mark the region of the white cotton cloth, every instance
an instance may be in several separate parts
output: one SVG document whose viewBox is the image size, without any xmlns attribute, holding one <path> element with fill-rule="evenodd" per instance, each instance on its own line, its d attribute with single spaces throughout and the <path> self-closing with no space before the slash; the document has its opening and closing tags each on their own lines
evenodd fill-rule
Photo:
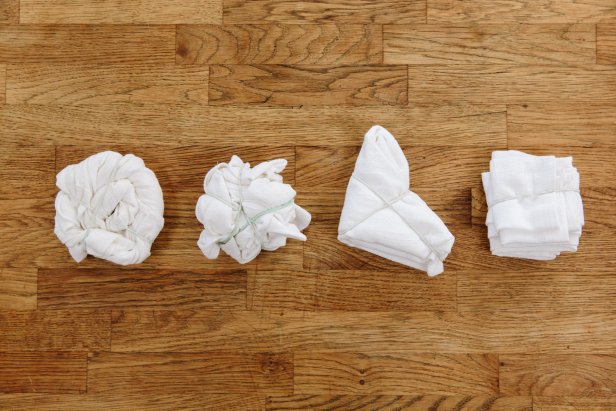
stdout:
<svg viewBox="0 0 616 411">
<path fill-rule="evenodd" d="M 211 169 L 205 176 L 204 185 L 205 194 L 199 198 L 196 208 L 196 217 L 205 226 L 197 243 L 207 259 L 216 259 L 221 249 L 241 264 L 250 262 L 263 250 L 272 251 L 286 245 L 287 238 L 305 241 L 306 237 L 301 231 L 309 225 L 311 218 L 309 213 L 293 202 L 297 192 L 288 184 L 284 184 L 281 174 L 287 164 L 286 159 L 278 159 L 261 163 L 252 168 L 237 156 L 233 156 L 229 163 L 221 163 Z"/>
<path fill-rule="evenodd" d="M 430 276 L 436 276 L 444 271 L 443 262 L 451 250 L 454 242 L 454 237 L 441 220 L 418 195 L 409 190 L 410 179 L 408 162 L 394 137 L 382 126 L 373 126 L 365 135 L 364 142 L 356 162 L 353 174 L 348 184 L 340 222 L 338 239 L 349 246 L 359 248 L 385 258 L 426 272 Z"/>
<path fill-rule="evenodd" d="M 490 164 L 490 171 L 481 174 L 488 207 L 486 222 L 491 250 L 494 255 L 539 260 L 551 260 L 564 251 L 576 251 L 584 223 L 582 200 L 579 192 L 580 176 L 570 157 L 558 158 L 554 156 L 534 156 L 518 151 L 494 151 Z"/>
<path fill-rule="evenodd" d="M 116 152 L 107 151 L 92 155 L 79 163 L 67 166 L 57 176 L 56 185 L 60 190 L 56 198 L 55 233 L 62 243 L 67 246 L 71 255 L 77 262 L 81 262 L 88 254 L 122 265 L 136 264 L 144 261 L 150 254 L 151 245 L 162 229 L 164 224 L 163 214 L 164 206 L 162 191 L 155 174 L 146 167 L 142 159 L 131 154 L 124 156 Z"/>
</svg>

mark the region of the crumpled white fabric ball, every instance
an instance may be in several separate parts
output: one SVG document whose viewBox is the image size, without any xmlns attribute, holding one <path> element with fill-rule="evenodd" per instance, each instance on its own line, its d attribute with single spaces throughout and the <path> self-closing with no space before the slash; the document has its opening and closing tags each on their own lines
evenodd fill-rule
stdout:
<svg viewBox="0 0 616 411">
<path fill-rule="evenodd" d="M 79 163 L 67 166 L 57 176 L 56 185 L 60 190 L 56 198 L 55 233 L 62 243 L 67 246 L 71 255 L 77 262 L 81 262 L 88 254 L 122 265 L 136 264 L 144 261 L 150 254 L 151 245 L 162 229 L 164 224 L 163 214 L 164 206 L 162 190 L 154 173 L 146 167 L 142 159 L 131 154 L 124 156 L 116 152 L 106 151 L 91 156 Z"/>
<path fill-rule="evenodd" d="M 196 208 L 196 216 L 204 227 L 197 244 L 208 259 L 216 259 L 221 249 L 240 263 L 247 263 L 257 257 L 261 250 L 273 251 L 285 245 L 288 238 L 305 241 L 307 236 L 300 232 L 310 224 L 311 216 L 307 211 L 294 203 L 296 193 L 289 184 L 284 184 L 281 174 L 288 162 L 282 158 L 261 163 L 251 168 L 249 163 L 245 163 L 237 156 L 232 156 L 230 163 L 221 163 L 209 170 L 204 179 L 204 194 L 199 198 Z"/>
<path fill-rule="evenodd" d="M 385 258 L 426 272 L 430 276 L 436 276 L 444 271 L 443 261 L 452 249 L 454 238 L 442 221 L 417 194 L 409 190 L 410 180 L 408 161 L 394 137 L 382 126 L 374 126 L 366 133 L 361 150 L 358 156 L 353 174 L 348 184 L 338 232 L 338 240 L 346 244 L 367 251 Z"/>
</svg>

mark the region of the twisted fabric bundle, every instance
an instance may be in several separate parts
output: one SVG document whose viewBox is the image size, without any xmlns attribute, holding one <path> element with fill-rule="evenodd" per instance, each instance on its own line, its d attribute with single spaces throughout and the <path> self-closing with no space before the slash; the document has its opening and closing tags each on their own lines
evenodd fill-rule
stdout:
<svg viewBox="0 0 616 411">
<path fill-rule="evenodd" d="M 347 245 L 365 250 L 396 262 L 427 272 L 430 277 L 442 273 L 444 269 L 443 262 L 451 250 L 455 239 L 445 225 L 418 195 L 409 190 L 410 179 L 408 162 L 396 140 L 387 130 L 380 126 L 374 126 L 367 132 L 351 178 L 348 184 L 344 205 L 339 226 L 339 240 Z"/>
<path fill-rule="evenodd" d="M 164 223 L 163 215 L 164 207 L 162 191 L 155 174 L 145 166 L 143 160 L 131 154 L 124 156 L 115 152 L 108 151 L 93 155 L 79 163 L 67 166 L 57 176 L 56 184 L 60 190 L 56 198 L 55 233 L 62 243 L 67 246 L 71 255 L 77 262 L 81 262 L 88 254 L 123 265 L 136 264 L 145 260 L 150 254 L 151 245 L 163 227 Z"/>
<path fill-rule="evenodd" d="M 254 259 L 263 250 L 273 251 L 285 245 L 288 238 L 306 241 L 306 236 L 300 232 L 310 224 L 311 217 L 309 213 L 293 202 L 296 194 L 290 184 L 284 184 L 281 174 L 288 162 L 282 158 L 261 163 L 251 169 L 250 163 L 244 163 L 238 156 L 233 156 L 230 162 L 218 164 L 206 174 L 204 182 L 204 194 L 199 198 L 196 208 L 196 216 L 204 226 L 198 244 L 205 256 L 210 259 L 217 258 L 221 249 L 240 263 L 246 263 Z"/>
<path fill-rule="evenodd" d="M 497 151 L 492 154 L 489 172 L 482 173 L 483 184 L 489 209 L 486 221 L 491 250 L 494 255 L 539 260 L 551 260 L 564 251 L 576 251 L 584 222 L 584 217 L 582 201 L 579 191 L 580 178 L 577 169 L 573 166 L 571 157 L 557 158 L 553 156 L 535 156 L 516 151 Z"/>
</svg>

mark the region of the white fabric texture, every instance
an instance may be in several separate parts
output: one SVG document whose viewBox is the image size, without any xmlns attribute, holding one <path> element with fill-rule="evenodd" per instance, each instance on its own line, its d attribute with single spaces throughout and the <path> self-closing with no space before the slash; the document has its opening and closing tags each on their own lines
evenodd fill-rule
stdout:
<svg viewBox="0 0 616 411">
<path fill-rule="evenodd" d="M 306 237 L 301 231 L 309 225 L 311 218 L 310 214 L 294 202 L 296 193 L 289 184 L 284 184 L 281 174 L 288 162 L 282 158 L 261 163 L 252 168 L 237 156 L 233 156 L 229 163 L 221 163 L 211 169 L 205 176 L 204 185 L 205 194 L 199 198 L 196 208 L 196 216 L 204 226 L 198 244 L 205 256 L 210 259 L 217 258 L 221 249 L 240 263 L 247 263 L 257 257 L 262 250 L 272 251 L 286 245 L 287 238 L 305 241 Z"/>
<path fill-rule="evenodd" d="M 584 223 L 584 217 L 582 201 L 579 191 L 580 177 L 571 157 L 557 158 L 553 156 L 536 156 L 517 151 L 494 151 L 490 164 L 490 171 L 481 174 L 488 207 L 486 222 L 492 255 L 538 260 L 551 260 L 564 251 L 576 252 Z"/>
<path fill-rule="evenodd" d="M 409 190 L 410 180 L 409 165 L 400 147 L 394 137 L 382 126 L 373 126 L 365 135 L 364 142 L 356 162 L 353 174 L 348 184 L 340 222 L 338 239 L 345 244 L 370 252 L 385 258 L 426 272 L 430 276 L 436 276 L 444 271 L 443 261 L 450 252 L 454 242 L 454 237 L 441 220 L 418 195 Z"/>
<path fill-rule="evenodd" d="M 146 167 L 142 159 L 131 154 L 124 156 L 115 152 L 108 151 L 93 155 L 79 163 L 67 166 L 57 176 L 56 184 L 60 190 L 56 198 L 55 233 L 62 243 L 67 246 L 71 255 L 77 262 L 81 262 L 88 254 L 122 265 L 137 264 L 143 262 L 150 254 L 151 245 L 162 229 L 164 224 L 163 214 L 164 206 L 162 191 L 155 174 Z"/>
</svg>

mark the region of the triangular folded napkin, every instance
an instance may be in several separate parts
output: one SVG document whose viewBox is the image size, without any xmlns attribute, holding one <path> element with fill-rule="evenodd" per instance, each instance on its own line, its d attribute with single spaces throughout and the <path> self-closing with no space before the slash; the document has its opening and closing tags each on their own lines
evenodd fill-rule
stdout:
<svg viewBox="0 0 616 411">
<path fill-rule="evenodd" d="M 81 262 L 88 254 L 123 265 L 142 263 L 150 254 L 151 245 L 164 226 L 163 212 L 164 207 L 162 190 L 154 173 L 146 167 L 142 159 L 131 154 L 124 156 L 116 152 L 107 151 L 92 155 L 79 163 L 67 166 L 57 176 L 56 184 L 60 190 L 55 200 L 55 233 L 62 243 L 67 246 L 71 255 L 77 262 Z"/>
<path fill-rule="evenodd" d="M 489 172 L 482 173 L 482 179 L 488 205 L 488 212 L 486 220 L 491 250 L 493 255 L 540 260 L 551 260 L 564 251 L 576 251 L 584 223 L 584 217 L 582 201 L 579 191 L 580 178 L 577 169 L 573 166 L 571 157 L 557 158 L 553 156 L 535 156 L 512 150 L 493 152 Z"/>
<path fill-rule="evenodd" d="M 443 262 L 451 250 L 454 242 L 454 237 L 441 220 L 418 195 L 409 190 L 409 165 L 400 147 L 394 137 L 382 126 L 374 126 L 366 133 L 363 145 L 356 162 L 354 171 L 347 187 L 346 195 L 339 226 L 339 240 L 347 245 L 365 250 L 385 258 L 426 272 L 430 276 L 436 276 L 444 271 Z"/>
<path fill-rule="evenodd" d="M 229 163 L 221 163 L 211 169 L 205 176 L 204 185 L 205 194 L 199 198 L 196 208 L 196 216 L 204 226 L 198 244 L 205 256 L 210 259 L 218 258 L 220 248 L 240 263 L 246 263 L 252 260 L 263 250 L 273 251 L 285 245 L 287 238 L 305 241 L 306 237 L 301 231 L 309 225 L 311 218 L 310 214 L 294 202 L 296 193 L 289 184 L 284 184 L 281 174 L 288 162 L 282 158 L 261 163 L 251 169 L 250 163 L 245 163 L 237 156 L 233 156 Z"/>
</svg>

